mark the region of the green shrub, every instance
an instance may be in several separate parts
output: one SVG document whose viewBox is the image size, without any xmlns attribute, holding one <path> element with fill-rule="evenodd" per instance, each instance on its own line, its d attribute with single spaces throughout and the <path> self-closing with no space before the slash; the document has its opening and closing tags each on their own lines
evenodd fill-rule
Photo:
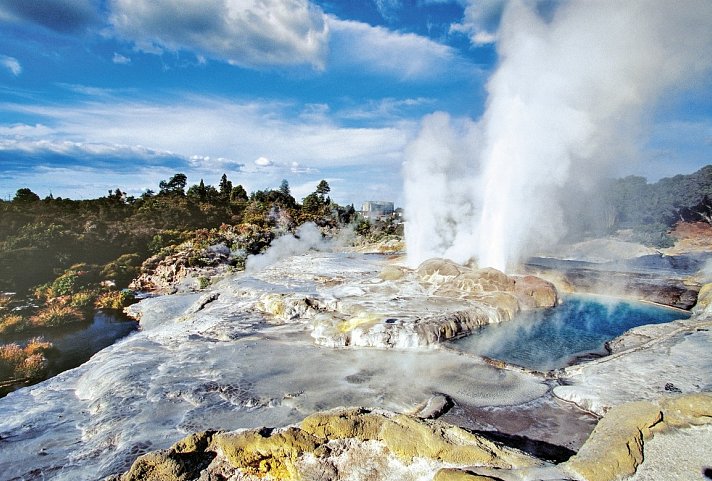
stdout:
<svg viewBox="0 0 712 481">
<path fill-rule="evenodd" d="M 202 276 L 197 279 L 199 289 L 202 290 L 206 288 L 210 285 L 210 279 Z"/>
<path fill-rule="evenodd" d="M 95 307 L 99 309 L 112 309 L 119 310 L 132 304 L 136 301 L 134 293 L 127 289 L 119 291 L 113 291 L 105 292 L 96 299 L 95 303 Z"/>
<path fill-rule="evenodd" d="M 125 254 L 106 264 L 103 268 L 100 275 L 102 279 L 114 281 L 117 286 L 124 287 L 128 285 L 133 279 L 139 275 L 142 261 L 141 256 L 135 252 L 130 254 Z"/>
<path fill-rule="evenodd" d="M 97 296 L 96 292 L 92 291 L 81 291 L 72 295 L 70 301 L 70 305 L 73 307 L 84 310 L 91 309 Z"/>
</svg>

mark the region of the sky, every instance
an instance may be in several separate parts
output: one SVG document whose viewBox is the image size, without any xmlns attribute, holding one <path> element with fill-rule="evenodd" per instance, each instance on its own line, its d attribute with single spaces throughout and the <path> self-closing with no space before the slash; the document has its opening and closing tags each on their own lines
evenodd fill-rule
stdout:
<svg viewBox="0 0 712 481">
<path fill-rule="evenodd" d="M 506 0 L 137 0 L 0 0 L 0 198 L 9 200 L 18 188 L 28 187 L 42 197 L 95 198 L 117 188 L 137 196 L 178 172 L 187 174 L 189 186 L 200 181 L 217 186 L 222 173 L 248 191 L 278 187 L 285 178 L 298 201 L 310 193 L 322 178 L 329 182 L 335 202 L 358 205 L 367 200 L 403 201 L 402 172 L 406 151 L 419 134 L 423 119 L 436 111 L 477 122 L 487 107 L 487 83 L 498 66 L 498 26 Z M 649 110 L 650 121 L 642 134 L 640 162 L 621 166 L 620 175 L 635 174 L 654 180 L 679 173 L 691 173 L 712 161 L 712 76 L 708 75 L 670 95 Z M 557 1 L 541 0 L 536 7 L 542 17 L 556 15 Z"/>
</svg>

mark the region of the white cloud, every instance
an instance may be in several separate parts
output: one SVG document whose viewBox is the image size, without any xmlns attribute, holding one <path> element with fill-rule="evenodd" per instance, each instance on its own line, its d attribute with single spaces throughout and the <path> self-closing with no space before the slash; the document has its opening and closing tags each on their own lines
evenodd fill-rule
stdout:
<svg viewBox="0 0 712 481">
<path fill-rule="evenodd" d="M 123 65 L 128 64 L 132 61 L 131 60 L 130 58 L 116 52 L 113 54 L 112 61 L 114 63 Z"/>
<path fill-rule="evenodd" d="M 451 47 L 435 42 L 425 37 L 410 33 L 398 33 L 379 26 L 371 26 L 365 23 L 348 20 L 343 20 L 330 16 L 329 23 L 332 33 L 332 52 L 330 63 L 337 66 L 359 67 L 369 72 L 386 74 L 404 80 L 415 80 L 438 79 L 446 74 L 450 76 L 459 74 L 464 63 Z"/>
<path fill-rule="evenodd" d="M 5 68 L 9 70 L 13 75 L 18 76 L 22 71 L 22 67 L 18 60 L 12 57 L 4 55 L 0 55 L 0 65 Z"/>
<path fill-rule="evenodd" d="M 254 161 L 254 164 L 260 167 L 268 167 L 273 165 L 273 162 L 265 157 L 261 156 Z"/>
<path fill-rule="evenodd" d="M 35 164 L 45 163 L 43 154 L 74 155 L 88 160 L 110 158 L 115 165 L 105 166 L 108 176 L 123 163 L 117 159 L 126 158 L 127 169 L 150 161 L 175 167 L 174 173 L 183 170 L 192 182 L 202 177 L 208 182 L 216 181 L 223 172 L 239 172 L 240 179 L 231 178 L 235 184 L 240 183 L 247 189 L 277 188 L 282 178 L 302 182 L 322 176 L 348 177 L 349 181 L 333 198 L 338 201 L 360 201 L 367 189 L 363 186 L 372 178 L 388 178 L 393 191 L 400 191 L 399 175 L 403 149 L 417 127 L 414 122 L 400 121 L 386 127 L 352 128 L 340 126 L 325 114 L 311 119 L 302 119 L 294 105 L 274 102 L 238 102 L 225 98 L 186 96 L 162 103 L 154 103 L 115 99 L 110 102 L 88 102 L 65 106 L 36 106 L 24 104 L 0 104 L 0 110 L 32 116 L 42 124 L 34 126 L 0 126 L 0 139 L 9 142 L 23 136 L 24 149 L 36 148 L 35 155 L 22 157 Z M 273 164 L 268 169 L 254 163 L 260 156 Z M 156 154 L 140 156 L 141 149 L 148 149 Z M 90 157 L 88 150 L 93 150 L 97 155 Z M 112 155 L 101 153 L 104 148 Z M 16 142 L 14 149 L 22 148 Z"/>
<path fill-rule="evenodd" d="M 171 51 L 188 50 L 202 56 L 223 60 L 236 65 L 251 67 L 309 64 L 322 69 L 327 50 L 329 32 L 324 13 L 316 6 L 304 0 L 113 0 L 110 3 L 110 21 L 118 35 L 133 42 L 139 50 L 151 53 L 159 53 L 165 50 Z"/>
</svg>

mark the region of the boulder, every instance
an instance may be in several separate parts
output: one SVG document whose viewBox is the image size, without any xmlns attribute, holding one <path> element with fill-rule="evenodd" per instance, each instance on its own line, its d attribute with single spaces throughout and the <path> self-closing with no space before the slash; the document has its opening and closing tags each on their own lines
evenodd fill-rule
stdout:
<svg viewBox="0 0 712 481">
<path fill-rule="evenodd" d="M 207 467 L 215 456 L 215 453 L 207 450 L 215 432 L 208 431 L 191 435 L 177 443 L 169 449 L 148 453 L 138 458 L 127 472 L 120 476 L 112 478 L 117 481 L 185 481 L 197 479 L 201 471 Z"/>
<path fill-rule="evenodd" d="M 520 301 L 522 308 L 545 308 L 554 307 L 558 301 L 558 296 L 555 286 L 551 283 L 535 276 L 527 275 L 528 276 L 515 277 L 515 286 L 514 290 L 515 294 Z"/>
<path fill-rule="evenodd" d="M 485 268 L 473 271 L 464 272 L 454 279 L 454 284 L 462 291 L 479 293 L 482 292 L 491 292 L 495 291 L 508 292 L 514 291 L 515 285 L 515 280 L 495 268 Z"/>
</svg>

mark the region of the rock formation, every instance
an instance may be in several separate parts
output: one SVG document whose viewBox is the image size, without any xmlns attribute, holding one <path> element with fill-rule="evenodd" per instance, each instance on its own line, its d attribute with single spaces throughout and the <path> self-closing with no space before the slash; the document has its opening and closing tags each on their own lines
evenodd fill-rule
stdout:
<svg viewBox="0 0 712 481">
<path fill-rule="evenodd" d="M 446 340 L 466 335 L 487 324 L 511 320 L 520 310 L 553 307 L 559 301 L 554 285 L 534 276 L 509 276 L 495 269 L 464 266 L 445 259 L 431 259 L 424 262 L 415 270 L 388 264 L 375 279 L 371 278 L 350 287 L 349 291 L 340 290 L 337 297 L 327 289 L 320 295 L 308 297 L 285 294 L 266 294 L 255 307 L 283 321 L 311 320 L 312 336 L 318 344 L 333 347 L 354 346 L 388 348 L 406 348 L 430 346 Z M 391 296 L 390 302 L 379 302 L 378 310 L 369 308 L 369 296 Z"/>
<path fill-rule="evenodd" d="M 517 469 L 541 466 L 545 463 L 522 452 L 448 424 L 385 411 L 373 411 L 361 408 L 344 408 L 308 416 L 299 425 L 278 429 L 264 428 L 244 431 L 221 433 L 205 432 L 189 436 L 168 449 L 144 455 L 138 458 L 127 473 L 109 478 L 114 481 L 179 481 L 235 478 L 248 480 L 267 479 L 283 480 L 314 479 L 332 480 L 349 479 L 388 479 L 388 469 L 405 473 L 422 470 L 424 466 L 436 473 L 440 468 L 465 467 L 489 467 L 499 469 Z M 453 469 L 444 469 L 437 479 L 460 479 Z M 379 474 L 377 478 L 358 476 L 370 469 Z M 376 455 L 370 459 L 361 457 L 357 453 L 370 453 Z"/>
</svg>

